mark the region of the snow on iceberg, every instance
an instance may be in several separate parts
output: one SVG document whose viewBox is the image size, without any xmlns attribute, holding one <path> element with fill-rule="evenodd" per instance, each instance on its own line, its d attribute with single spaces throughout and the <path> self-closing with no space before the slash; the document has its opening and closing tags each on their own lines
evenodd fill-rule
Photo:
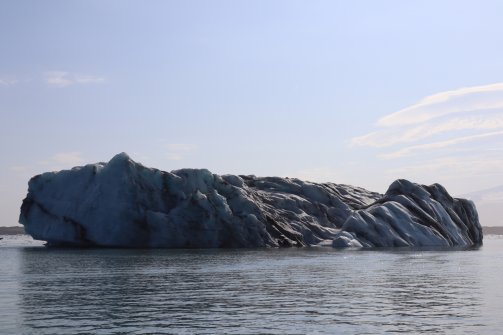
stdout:
<svg viewBox="0 0 503 335">
<path fill-rule="evenodd" d="M 126 153 L 120 153 L 107 163 L 98 163 L 59 172 L 49 172 L 34 177 L 30 180 L 28 194 L 23 202 L 19 221 L 34 239 L 47 241 L 49 245 L 128 247 L 196 248 L 269 247 L 326 245 L 328 240 L 335 247 L 428 246 L 469 246 L 482 244 L 482 232 L 475 207 L 471 201 L 452 198 L 441 185 L 422 186 L 403 180 L 395 181 L 384 195 L 357 187 L 328 183 L 318 184 L 290 178 L 225 175 L 220 176 L 203 169 L 185 169 L 169 172 L 146 167 L 133 161 Z"/>
</svg>

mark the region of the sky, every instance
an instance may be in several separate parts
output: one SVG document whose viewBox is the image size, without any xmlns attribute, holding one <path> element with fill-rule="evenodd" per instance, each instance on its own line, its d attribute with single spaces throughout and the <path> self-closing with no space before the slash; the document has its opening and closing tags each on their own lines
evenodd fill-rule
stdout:
<svg viewBox="0 0 503 335">
<path fill-rule="evenodd" d="M 383 193 L 394 179 L 405 178 L 421 184 L 442 183 L 454 196 L 503 185 L 503 1 L 474 1 L 389 1 L 190 1 L 0 1 L 0 226 L 16 225 L 29 178 L 42 172 L 66 169 L 78 165 L 110 160 L 116 153 L 125 152 L 141 163 L 169 171 L 181 168 L 207 168 L 215 173 L 252 174 L 259 176 L 289 176 L 313 181 L 352 184 Z M 486 226 L 500 223 L 483 222 Z"/>
</svg>

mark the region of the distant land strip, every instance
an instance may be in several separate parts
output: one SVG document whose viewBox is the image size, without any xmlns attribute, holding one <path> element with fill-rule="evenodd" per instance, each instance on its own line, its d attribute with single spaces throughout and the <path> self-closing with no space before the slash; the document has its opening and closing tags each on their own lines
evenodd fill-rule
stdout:
<svg viewBox="0 0 503 335">
<path fill-rule="evenodd" d="M 483 234 L 486 235 L 503 235 L 503 226 L 483 226 Z"/>
<path fill-rule="evenodd" d="M 16 235 L 25 234 L 24 227 L 22 226 L 12 226 L 10 227 L 0 227 L 0 235 Z M 483 234 L 486 235 L 503 235 L 503 226 L 483 226 Z"/>
<path fill-rule="evenodd" d="M 12 226 L 10 227 L 0 227 L 0 235 L 16 235 L 25 234 L 24 227 L 22 226 Z"/>
</svg>

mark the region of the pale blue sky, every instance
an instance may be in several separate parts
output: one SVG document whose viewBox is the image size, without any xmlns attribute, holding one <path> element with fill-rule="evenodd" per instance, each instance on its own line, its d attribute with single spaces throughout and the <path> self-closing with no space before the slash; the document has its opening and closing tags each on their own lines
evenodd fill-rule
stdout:
<svg viewBox="0 0 503 335">
<path fill-rule="evenodd" d="M 293 176 L 311 180 L 354 184 L 383 192 L 394 179 L 407 178 L 420 183 L 442 182 L 451 193 L 459 194 L 503 184 L 503 1 L 22 1 L 0 1 L 0 225 L 15 225 L 28 180 L 33 174 L 109 159 L 121 150 L 147 165 L 169 170 L 185 167 L 205 167 L 217 173 Z"/>
</svg>

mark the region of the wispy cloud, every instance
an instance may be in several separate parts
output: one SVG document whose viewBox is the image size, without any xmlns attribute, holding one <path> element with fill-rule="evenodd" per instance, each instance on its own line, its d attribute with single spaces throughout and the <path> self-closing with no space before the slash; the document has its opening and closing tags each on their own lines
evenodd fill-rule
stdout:
<svg viewBox="0 0 503 335">
<path fill-rule="evenodd" d="M 399 166 L 388 170 L 389 173 L 395 176 L 406 175 L 434 175 L 436 179 L 455 179 L 464 176 L 474 177 L 481 176 L 489 178 L 492 176 L 497 176 L 501 175 L 501 166 L 503 166 L 503 157 L 499 156 L 482 154 L 465 157 L 449 156 L 433 159 L 427 162 L 411 165 Z"/>
<path fill-rule="evenodd" d="M 376 163 L 384 174 L 392 178 L 406 178 L 427 182 L 451 182 L 459 185 L 459 189 L 476 189 L 481 184 L 488 185 L 503 177 L 502 167 L 503 163 L 502 153 L 503 143 L 503 82 L 494 84 L 470 87 L 442 92 L 425 97 L 415 104 L 380 118 L 371 132 L 351 139 L 351 147 L 370 147 L 380 160 Z"/>
<path fill-rule="evenodd" d="M 196 146 L 192 144 L 182 143 L 169 143 L 164 145 L 167 150 L 167 158 L 171 160 L 175 160 L 176 161 L 184 159 L 184 158 L 196 149 Z"/>
<path fill-rule="evenodd" d="M 472 111 L 503 108 L 503 83 L 494 83 L 496 84 L 485 85 L 465 88 L 437 93 L 426 97 L 417 103 L 413 105 L 379 119 L 377 124 L 384 127 L 410 125 L 425 122 L 441 116 Z"/>
<path fill-rule="evenodd" d="M 307 181 L 316 182 L 336 182 L 342 179 L 339 171 L 333 168 L 327 167 L 317 167 L 313 168 L 310 168 L 297 171 L 284 176 L 285 177 L 291 177 L 296 178 Z"/>
<path fill-rule="evenodd" d="M 59 152 L 45 159 L 29 165 L 20 165 L 12 166 L 8 169 L 12 172 L 17 176 L 24 179 L 28 178 L 40 173 L 48 171 L 57 171 L 65 169 L 69 169 L 76 166 L 83 164 L 85 160 L 80 152 Z"/>
<path fill-rule="evenodd" d="M 380 154 L 384 158 L 399 158 L 421 150 L 445 148 L 452 145 L 464 143 L 500 133 L 503 129 L 503 82 L 495 84 L 471 87 L 438 93 L 424 98 L 416 104 L 385 116 L 378 120 L 376 130 L 362 136 L 354 137 L 351 141 L 352 146 L 365 146 L 377 148 L 382 148 L 407 145 L 407 147 L 388 153 Z M 411 146 L 414 142 L 418 143 Z"/>
<path fill-rule="evenodd" d="M 8 169 L 14 173 L 23 174 L 33 171 L 32 170 L 29 166 L 19 165 L 15 165 L 17 166 L 12 166 Z"/>
<path fill-rule="evenodd" d="M 418 152 L 422 151 L 426 151 L 434 149 L 439 149 L 466 143 L 492 137 L 503 137 L 503 131 L 498 131 L 496 132 L 486 133 L 468 136 L 460 137 L 452 139 L 430 143 L 406 147 L 393 152 L 379 155 L 380 157 L 388 159 L 406 157 Z"/>
<path fill-rule="evenodd" d="M 53 162 L 70 166 L 75 166 L 80 164 L 84 162 L 84 160 L 80 152 L 59 152 L 61 153 L 57 153 L 51 157 Z"/>
<path fill-rule="evenodd" d="M 0 86 L 12 86 L 19 83 L 20 81 L 19 79 L 12 77 L 0 77 Z"/>
<path fill-rule="evenodd" d="M 95 75 L 83 74 L 79 74 L 71 73 L 63 71 L 50 71 L 45 73 L 45 80 L 47 84 L 54 87 L 58 87 L 62 88 L 78 84 L 92 84 L 103 83 L 105 80 L 105 78 L 100 76 Z"/>
<path fill-rule="evenodd" d="M 398 144 L 404 144 L 418 141 L 438 135 L 460 131 L 493 131 L 499 129 L 503 129 L 503 112 L 500 110 L 489 111 L 477 111 L 473 113 L 468 113 L 461 116 L 454 116 L 450 118 L 443 117 L 432 121 L 410 126 L 389 127 L 361 136 L 352 139 L 351 144 L 355 146 L 366 146 L 378 148 L 383 148 Z"/>
<path fill-rule="evenodd" d="M 59 170 L 71 168 L 80 165 L 84 162 L 84 158 L 80 152 L 59 152 L 49 157 L 48 159 L 37 162 L 38 165 L 46 170 Z"/>
</svg>

